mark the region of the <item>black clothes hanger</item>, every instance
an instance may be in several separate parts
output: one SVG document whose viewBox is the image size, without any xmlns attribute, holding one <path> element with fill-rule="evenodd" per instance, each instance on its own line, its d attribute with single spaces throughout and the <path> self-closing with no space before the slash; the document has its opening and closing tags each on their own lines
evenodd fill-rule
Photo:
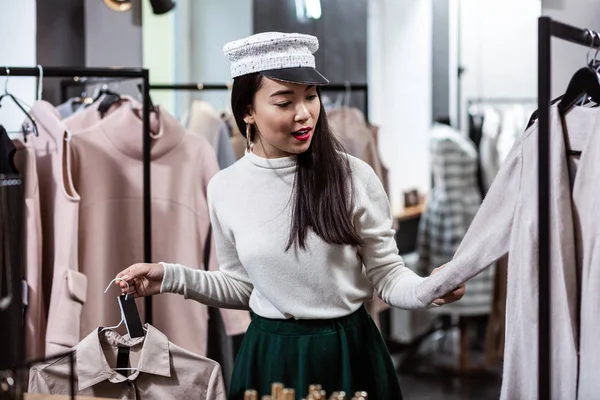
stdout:
<svg viewBox="0 0 600 400">
<path fill-rule="evenodd" d="M 0 97 L 0 108 L 2 105 L 2 100 L 5 98 L 10 98 L 25 115 L 32 125 L 32 129 L 35 136 L 39 136 L 38 133 L 37 125 L 34 118 L 27 112 L 21 104 L 12 94 L 8 92 L 8 82 L 10 74 L 10 69 L 7 67 L 5 67 L 7 75 L 6 76 L 4 93 Z M 26 136 L 28 132 L 24 129 L 24 135 Z"/>
<path fill-rule="evenodd" d="M 8 134 L 2 125 L 0 125 L 0 174 L 18 174 L 19 172 L 14 163 L 14 156 L 16 152 L 16 148 L 13 143 Z"/>
<path fill-rule="evenodd" d="M 156 112 L 156 110 L 152 100 L 150 96 L 149 95 L 150 111 L 151 112 Z M 144 97 L 143 96 L 143 85 L 141 84 L 137 84 L 137 86 L 140 96 Z M 143 102 L 143 97 L 142 100 Z"/>
</svg>

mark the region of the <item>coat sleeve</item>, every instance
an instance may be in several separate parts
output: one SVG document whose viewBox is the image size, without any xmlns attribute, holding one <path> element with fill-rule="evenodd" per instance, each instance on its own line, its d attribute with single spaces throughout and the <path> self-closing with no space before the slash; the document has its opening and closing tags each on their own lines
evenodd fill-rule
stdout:
<svg viewBox="0 0 600 400">
<path fill-rule="evenodd" d="M 490 188 L 479 210 L 457 250 L 452 260 L 439 272 L 431 276 L 417 287 L 417 296 L 420 301 L 427 304 L 448 293 L 461 284 L 472 278 L 499 259 L 508 252 L 511 233 L 521 187 L 522 165 L 522 145 L 519 140 L 513 147 Z"/>
</svg>

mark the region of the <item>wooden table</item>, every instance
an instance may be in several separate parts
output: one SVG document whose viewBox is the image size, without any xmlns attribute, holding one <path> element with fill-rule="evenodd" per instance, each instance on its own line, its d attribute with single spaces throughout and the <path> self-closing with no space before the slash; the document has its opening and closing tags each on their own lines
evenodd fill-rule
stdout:
<svg viewBox="0 0 600 400">
<path fill-rule="evenodd" d="M 407 220 L 412 219 L 419 216 L 424 212 L 425 208 L 425 204 L 426 203 L 422 202 L 416 206 L 406 207 L 399 213 L 396 213 L 395 218 L 397 220 L 400 222 Z"/>
</svg>

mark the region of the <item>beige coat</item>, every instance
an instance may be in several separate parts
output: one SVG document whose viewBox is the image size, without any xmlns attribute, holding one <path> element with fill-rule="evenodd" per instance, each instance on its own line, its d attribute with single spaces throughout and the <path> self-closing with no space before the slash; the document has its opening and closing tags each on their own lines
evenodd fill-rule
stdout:
<svg viewBox="0 0 600 400">
<path fill-rule="evenodd" d="M 551 339 L 552 399 L 560 400 L 596 398 L 600 390 L 600 348 L 598 344 L 598 311 L 600 307 L 600 298 L 598 294 L 600 255 L 598 243 L 600 224 L 598 213 L 600 202 L 599 186 L 600 178 L 600 121 L 598 109 L 575 108 L 567 116 L 569 148 L 583 150 L 583 155 L 579 165 L 567 165 L 566 147 L 556 106 L 551 108 L 551 217 L 550 221 L 551 251 Z M 509 251 L 506 335 L 502 399 L 537 399 L 538 357 L 538 191 L 538 126 L 536 122 L 516 143 L 504 162 L 479 211 L 453 259 L 442 271 L 427 280 L 417 288 L 417 295 L 425 304 L 471 278 Z M 570 169 L 575 178 L 573 191 L 570 184 Z M 578 299 L 578 285 L 582 286 L 580 303 Z M 581 317 L 577 312 L 581 305 Z M 580 268 L 582 279 L 578 280 Z"/>
<path fill-rule="evenodd" d="M 42 268 L 48 307 L 47 332 L 45 326 L 40 329 L 40 333 L 45 335 L 46 346 L 45 351 L 48 355 L 62 352 L 78 343 L 79 339 L 79 324 L 82 306 L 85 301 L 87 278 L 78 271 L 77 254 L 77 240 L 79 197 L 74 188 L 70 171 L 70 142 L 65 140 L 68 135 L 57 111 L 49 102 L 39 101 L 32 106 L 30 113 L 37 121 L 39 136 L 32 140 L 36 156 L 37 173 L 39 180 L 41 203 L 41 215 L 43 246 Z"/>
</svg>

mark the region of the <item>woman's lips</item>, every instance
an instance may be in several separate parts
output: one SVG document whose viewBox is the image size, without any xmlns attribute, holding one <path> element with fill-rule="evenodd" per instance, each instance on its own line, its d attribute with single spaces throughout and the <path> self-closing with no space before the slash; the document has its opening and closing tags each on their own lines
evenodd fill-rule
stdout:
<svg viewBox="0 0 600 400">
<path fill-rule="evenodd" d="M 308 127 L 307 128 L 303 128 L 297 131 L 292 133 L 293 136 L 296 140 L 301 141 L 306 141 L 310 138 L 310 134 L 312 130 L 312 128 Z"/>
</svg>

